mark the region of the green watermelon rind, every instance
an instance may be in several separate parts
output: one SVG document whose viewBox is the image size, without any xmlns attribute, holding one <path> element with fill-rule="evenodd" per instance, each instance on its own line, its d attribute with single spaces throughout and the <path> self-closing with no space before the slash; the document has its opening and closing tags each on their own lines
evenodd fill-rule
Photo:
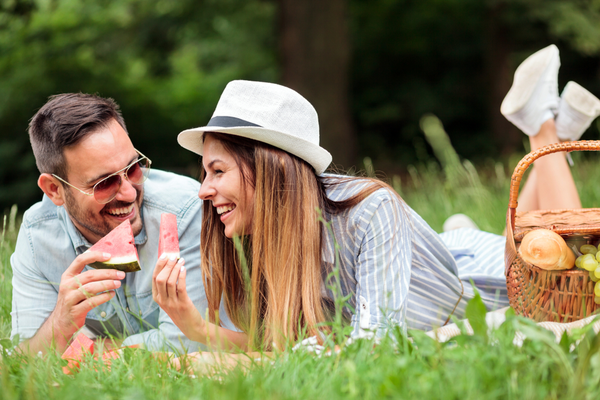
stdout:
<svg viewBox="0 0 600 400">
<path fill-rule="evenodd" d="M 113 257 L 106 261 L 99 261 L 89 264 L 92 267 L 98 269 L 115 269 L 127 272 L 133 272 L 141 270 L 138 257 L 137 250 L 134 243 L 134 238 L 131 226 L 130 221 L 126 220 L 102 238 L 89 249 L 86 251 L 103 251 L 111 254 Z"/>
<path fill-rule="evenodd" d="M 119 270 L 125 272 L 131 272 L 140 271 L 141 269 L 139 262 L 135 256 L 133 257 L 114 257 L 108 260 L 103 262 L 99 261 L 89 264 L 90 267 L 97 269 L 114 269 Z"/>
</svg>

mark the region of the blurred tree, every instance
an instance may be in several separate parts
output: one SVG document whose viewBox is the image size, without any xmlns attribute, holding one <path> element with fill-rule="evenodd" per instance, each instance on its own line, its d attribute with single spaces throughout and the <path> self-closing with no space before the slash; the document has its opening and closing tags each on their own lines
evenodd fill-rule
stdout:
<svg viewBox="0 0 600 400">
<path fill-rule="evenodd" d="M 500 154 L 509 155 L 522 146 L 522 133 L 499 112 L 501 104 L 512 84 L 514 68 L 511 62 L 511 53 L 514 45 L 508 24 L 504 23 L 502 17 L 508 5 L 502 1 L 492 1 L 487 8 L 485 15 L 486 25 L 485 37 L 486 41 L 484 57 L 485 61 L 486 85 L 489 89 L 487 103 L 487 112 L 492 139 Z"/>
<path fill-rule="evenodd" d="M 135 145 L 152 159 L 157 168 L 175 170 L 197 177 L 198 157 L 176 145 L 176 136 L 181 130 L 205 124 L 210 117 L 219 95 L 227 82 L 233 79 L 250 79 L 274 81 L 277 76 L 274 25 L 274 4 L 268 1 L 204 0 L 155 1 L 133 0 L 100 0 L 91 2 L 82 0 L 3 0 L 0 4 L 0 97 L 0 208 L 5 208 L 16 202 L 23 207 L 40 198 L 41 192 L 36 186 L 37 174 L 26 132 L 28 121 L 52 94 L 68 92 L 87 92 L 115 98 L 122 108 L 129 132 Z"/>
<path fill-rule="evenodd" d="M 522 144 L 522 134 L 503 117 L 498 112 L 500 105 L 512 82 L 514 69 L 532 52 L 551 43 L 557 43 L 561 51 L 563 66 L 560 75 L 561 87 L 569 80 L 578 79 L 585 81 L 584 86 L 598 94 L 600 87 L 595 81 L 599 71 L 597 65 L 586 71 L 582 68 L 586 64 L 581 58 L 595 57 L 594 65 L 598 63 L 598 56 L 600 52 L 600 0 L 488 0 L 486 10 L 487 39 L 485 47 L 487 80 L 490 90 L 489 106 L 490 128 L 496 144 L 503 154 L 511 154 Z M 580 59 L 576 61 L 578 71 L 568 70 L 574 60 L 574 52 Z"/>
<path fill-rule="evenodd" d="M 389 170 L 424 160 L 428 155 L 419 123 L 421 116 L 430 112 L 436 114 L 443 122 L 460 154 L 469 157 L 475 154 L 489 154 L 494 150 L 486 134 L 486 89 L 484 85 L 483 60 L 484 3 L 480 0 L 431 0 L 427 1 L 407 0 L 351 0 L 353 59 L 352 81 L 353 112 L 359 132 L 359 148 L 363 156 L 370 155 L 378 169 Z"/>
<path fill-rule="evenodd" d="M 350 114 L 349 83 L 350 51 L 350 41 L 348 29 L 348 18 L 346 0 L 279 0 L 280 55 L 283 84 L 295 89 L 306 97 L 315 107 L 319 115 L 321 138 L 321 145 L 332 153 L 334 162 L 339 166 L 348 168 L 356 164 L 357 140 Z"/>
<path fill-rule="evenodd" d="M 561 88 L 569 80 L 576 80 L 595 94 L 600 95 L 598 76 L 600 21 L 598 0 L 368 0 L 350 0 L 353 51 L 352 76 L 353 113 L 359 134 L 359 149 L 362 156 L 369 155 L 380 169 L 389 170 L 429 157 L 417 122 L 424 113 L 432 112 L 442 120 L 459 154 L 474 160 L 511 153 L 522 148 L 523 135 L 499 114 L 500 104 L 511 84 L 515 68 L 531 53 L 554 42 L 561 51 L 562 66 L 559 79 Z"/>
</svg>

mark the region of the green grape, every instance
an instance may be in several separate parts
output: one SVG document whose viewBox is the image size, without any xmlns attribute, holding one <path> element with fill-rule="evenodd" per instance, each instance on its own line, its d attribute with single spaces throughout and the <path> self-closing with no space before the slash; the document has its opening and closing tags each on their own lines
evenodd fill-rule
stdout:
<svg viewBox="0 0 600 400">
<path fill-rule="evenodd" d="M 582 268 L 581 265 L 581 261 L 583 257 L 583 255 L 578 257 L 577 257 L 575 262 L 575 266 L 578 268 Z"/>
<path fill-rule="evenodd" d="M 596 296 L 600 297 L 600 282 L 598 282 L 595 284 L 594 291 L 595 296 Z"/>
<path fill-rule="evenodd" d="M 600 280 L 600 266 L 599 268 L 595 268 L 597 269 L 593 271 L 589 271 L 589 276 L 592 281 L 597 282 Z"/>
<path fill-rule="evenodd" d="M 600 304 L 600 297 L 596 296 L 594 297 L 594 301 L 596 304 Z"/>
<path fill-rule="evenodd" d="M 598 262 L 595 257 L 595 255 L 589 254 L 585 254 L 582 258 L 581 263 L 580 261 L 581 268 L 582 268 L 588 271 L 594 271 L 598 266 Z"/>
<path fill-rule="evenodd" d="M 585 244 L 580 247 L 580 252 L 584 254 L 591 254 L 595 255 L 598 251 L 598 250 L 595 245 Z"/>
<path fill-rule="evenodd" d="M 597 252 L 596 255 L 596 259 L 599 263 L 600 261 L 600 252 Z"/>
</svg>

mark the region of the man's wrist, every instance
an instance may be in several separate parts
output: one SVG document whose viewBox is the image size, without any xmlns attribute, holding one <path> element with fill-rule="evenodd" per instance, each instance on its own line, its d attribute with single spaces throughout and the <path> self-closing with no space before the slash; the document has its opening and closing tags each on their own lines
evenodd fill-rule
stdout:
<svg viewBox="0 0 600 400">
<path fill-rule="evenodd" d="M 50 314 L 50 315 L 43 327 L 45 327 L 45 335 L 51 335 L 48 339 L 48 343 L 50 344 L 54 343 L 58 349 L 65 348 L 74 334 L 80 329 L 72 322 L 70 323 L 66 323 L 56 316 L 54 312 Z"/>
</svg>

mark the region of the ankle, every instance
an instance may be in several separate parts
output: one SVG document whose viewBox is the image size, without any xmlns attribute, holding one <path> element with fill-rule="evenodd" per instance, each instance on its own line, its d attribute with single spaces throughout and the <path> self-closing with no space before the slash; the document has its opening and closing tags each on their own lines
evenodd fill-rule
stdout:
<svg viewBox="0 0 600 400">
<path fill-rule="evenodd" d="M 532 151 L 536 150 L 544 146 L 556 143 L 560 143 L 556 131 L 555 120 L 551 118 L 545 121 L 541 126 L 537 134 L 533 136 L 530 136 L 530 143 Z"/>
</svg>

